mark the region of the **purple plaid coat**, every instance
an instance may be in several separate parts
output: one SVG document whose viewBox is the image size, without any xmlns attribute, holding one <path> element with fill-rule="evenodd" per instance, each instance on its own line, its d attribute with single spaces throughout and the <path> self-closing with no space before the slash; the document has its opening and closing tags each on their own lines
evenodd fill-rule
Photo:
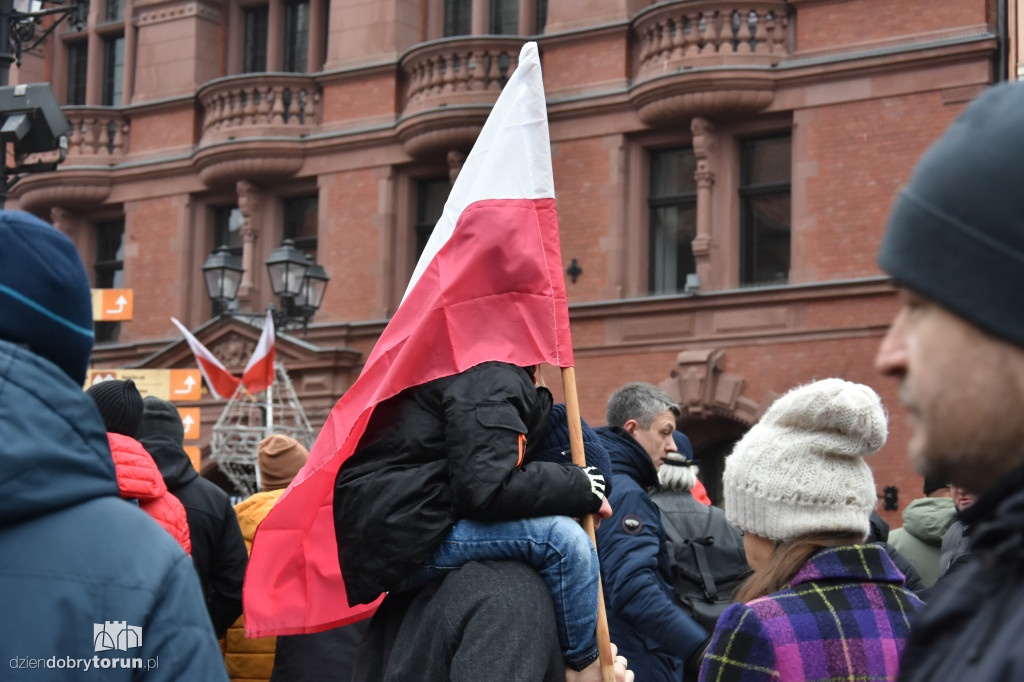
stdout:
<svg viewBox="0 0 1024 682">
<path fill-rule="evenodd" d="M 896 680 L 900 658 L 906 643 L 914 614 L 924 605 L 915 595 L 902 587 L 904 578 L 883 549 L 873 544 L 820 549 L 797 573 L 789 586 L 778 592 L 726 610 L 718 622 L 700 674 L 700 682 L 812 682 Z"/>
</svg>

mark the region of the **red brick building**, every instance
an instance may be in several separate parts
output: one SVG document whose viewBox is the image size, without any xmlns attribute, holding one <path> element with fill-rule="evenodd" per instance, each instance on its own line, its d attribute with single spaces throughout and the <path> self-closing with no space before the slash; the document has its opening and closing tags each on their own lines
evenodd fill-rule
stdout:
<svg viewBox="0 0 1024 682">
<path fill-rule="evenodd" d="M 131 287 L 136 311 L 132 322 L 100 327 L 95 367 L 191 367 L 194 361 L 168 318 L 175 315 L 236 372 L 244 365 L 259 333 L 242 320 L 215 323 L 200 268 L 222 242 L 241 256 L 245 269 L 237 310 L 258 312 L 274 299 L 263 262 L 285 237 L 294 239 L 332 278 L 309 331 L 280 334 L 279 351 L 315 428 L 353 379 L 404 291 L 419 249 L 525 38 L 538 40 L 544 67 L 562 242 L 583 417 L 600 426 L 608 394 L 627 380 L 652 381 L 679 396 L 687 411 L 682 423 L 712 480 L 730 446 L 775 396 L 808 379 L 839 376 L 876 387 L 892 416 L 890 442 L 871 461 L 879 488 L 898 486 L 900 508 L 919 495 L 921 482 L 904 461 L 907 432 L 894 383 L 872 369 L 874 351 L 897 306 L 892 288 L 873 260 L 890 204 L 920 154 L 982 88 L 1016 73 L 1016 7 L 1006 0 L 681 0 L 656 3 L 635 0 L 94 0 L 82 30 L 62 26 L 12 74 L 12 81 L 50 80 L 73 128 L 68 157 L 56 172 L 28 175 L 14 186 L 8 203 L 48 219 L 74 239 L 98 287 Z M 203 420 L 211 425 L 223 404 L 205 396 Z M 549 367 L 544 377 L 560 396 L 559 373 Z"/>
</svg>

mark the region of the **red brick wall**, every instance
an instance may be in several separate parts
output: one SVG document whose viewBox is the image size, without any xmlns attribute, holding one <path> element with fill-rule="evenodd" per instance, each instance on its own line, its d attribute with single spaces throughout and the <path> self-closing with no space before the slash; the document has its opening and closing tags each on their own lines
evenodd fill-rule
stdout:
<svg viewBox="0 0 1024 682">
<path fill-rule="evenodd" d="M 133 113 L 131 121 L 130 140 L 129 148 L 132 153 L 136 153 L 180 147 L 188 147 L 194 144 L 196 138 L 195 127 L 196 123 L 195 114 L 191 106 L 177 110 L 154 111 L 150 114 Z"/>
<path fill-rule="evenodd" d="M 627 47 L 624 35 L 610 36 L 572 43 L 561 43 L 544 50 L 542 57 L 542 64 L 545 88 L 548 92 L 556 92 L 562 89 L 578 87 L 587 83 L 597 83 L 626 77 L 629 62 L 627 58 Z"/>
<path fill-rule="evenodd" d="M 570 303 L 596 300 L 600 291 L 606 286 L 609 253 L 603 242 L 607 235 L 609 223 L 615 219 L 609 213 L 609 200 L 613 197 L 608 188 L 609 174 L 609 152 L 597 137 L 558 143 L 553 152 L 553 163 L 564 271 L 575 257 L 584 271 L 574 285 L 566 275 L 566 285 Z"/>
<path fill-rule="evenodd" d="M 804 235 L 806 266 L 810 282 L 879 275 L 875 255 L 892 202 L 901 186 L 906 183 L 918 158 L 962 109 L 962 104 L 944 106 L 938 92 L 855 102 L 821 108 L 809 126 L 807 158 L 817 161 L 817 174 L 807 180 L 808 212 L 817 225 Z"/>
<path fill-rule="evenodd" d="M 938 3 L 933 0 L 859 0 L 855 2 L 841 1 L 800 4 L 797 9 L 796 22 L 797 29 L 796 46 L 797 51 L 839 47 L 865 42 L 987 23 L 988 18 L 988 0 L 961 0 L 957 2 Z"/>
<path fill-rule="evenodd" d="M 132 212 L 126 221 L 126 255 L 124 265 L 126 287 L 134 289 L 134 320 L 122 324 L 119 341 L 123 342 L 172 336 L 173 328 L 170 316 L 182 317 L 187 287 L 182 286 L 181 277 L 183 261 L 190 258 L 190 246 L 187 236 L 179 231 L 181 203 L 176 197 L 157 197 L 133 202 Z"/>
<path fill-rule="evenodd" d="M 392 114 L 395 108 L 395 78 L 390 75 L 384 76 L 348 79 L 327 85 L 322 94 L 322 123 L 327 123 Z"/>
<path fill-rule="evenodd" d="M 378 207 L 378 182 L 372 169 L 360 169 L 332 174 L 321 183 L 327 197 L 327 207 L 323 214 L 318 241 L 318 260 L 326 265 L 331 278 L 322 307 L 317 314 L 317 321 L 348 321 L 370 319 L 376 302 L 380 253 L 379 235 L 375 218 Z"/>
</svg>

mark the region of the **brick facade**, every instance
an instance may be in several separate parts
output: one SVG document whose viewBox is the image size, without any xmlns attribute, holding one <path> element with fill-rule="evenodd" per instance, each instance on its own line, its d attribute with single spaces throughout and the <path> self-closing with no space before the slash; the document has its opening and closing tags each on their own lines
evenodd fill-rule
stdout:
<svg viewBox="0 0 1024 682">
<path fill-rule="evenodd" d="M 775 397 L 798 383 L 834 375 L 866 383 L 878 390 L 891 414 L 889 443 L 871 461 L 878 487 L 898 486 L 900 507 L 920 495 L 921 481 L 903 457 L 908 436 L 895 384 L 872 369 L 873 353 L 896 307 L 892 288 L 873 262 L 890 204 L 919 156 L 975 94 L 997 78 L 998 32 L 992 0 L 793 0 L 670 2 L 549 2 L 546 30 L 538 39 L 545 72 L 564 265 L 575 258 L 582 271 L 574 283 L 567 277 L 582 414 L 591 425 L 603 425 L 606 396 L 625 381 L 644 380 L 686 393 L 689 411 L 682 424 L 711 463 Z M 68 158 L 57 172 L 28 176 L 13 188 L 10 203 L 51 220 L 75 239 L 89 268 L 96 259 L 90 231 L 97 220 L 125 218 L 124 283 L 135 291 L 136 319 L 123 325 L 117 342 L 96 348 L 95 366 L 192 366 L 168 318 L 174 314 L 214 346 L 232 336 L 253 342 L 242 321 L 213 324 L 199 269 L 212 250 L 214 208 L 237 203 L 247 214 L 249 278 L 241 309 L 260 312 L 273 298 L 262 262 L 280 242 L 283 199 L 318 194 L 317 260 L 332 278 L 309 333 L 281 334 L 281 353 L 315 429 L 358 371 L 401 296 L 413 266 L 417 181 L 456 173 L 500 87 L 500 69 L 512 68 L 522 39 L 478 34 L 441 39 L 440 0 L 312 0 L 313 29 L 308 73 L 241 74 L 241 7 L 235 2 L 161 3 L 159 12 L 136 0 L 126 32 L 125 100 L 116 108 L 120 143 L 104 137 L 111 110 L 93 101 L 67 111 L 81 121 Z M 650 151 L 693 144 L 698 129 L 706 136 L 702 231 L 695 249 L 703 284 L 697 295 L 648 295 Z M 771 133 L 791 136 L 789 284 L 757 288 L 740 288 L 739 149 L 744 140 Z M 11 76 L 27 80 L 49 71 L 60 99 L 66 70 L 66 32 Z M 280 0 L 271 0 L 269 59 L 281 59 Z M 222 404 L 206 396 L 202 420 L 213 423 Z M 523 26 L 533 25 L 536 3 L 520 0 Z M 560 398 L 558 371 L 547 367 L 543 376 Z M 95 42 L 99 8 L 83 36 Z M 724 37 L 702 32 L 702 26 L 721 27 Z M 893 526 L 901 525 L 897 513 L 882 512 Z"/>
</svg>

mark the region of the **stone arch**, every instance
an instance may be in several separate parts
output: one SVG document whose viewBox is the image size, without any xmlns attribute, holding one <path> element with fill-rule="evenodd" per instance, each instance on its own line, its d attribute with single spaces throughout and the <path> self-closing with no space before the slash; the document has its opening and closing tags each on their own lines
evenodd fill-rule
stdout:
<svg viewBox="0 0 1024 682">
<path fill-rule="evenodd" d="M 778 395 L 772 391 L 759 402 L 743 395 L 745 383 L 744 377 L 726 372 L 722 368 L 725 353 L 723 349 L 682 350 L 678 355 L 676 367 L 671 370 L 669 378 L 658 385 L 679 402 L 683 413 L 678 422 L 679 429 L 688 436 L 694 449 L 696 459 L 700 460 L 700 477 L 714 503 L 721 504 L 721 478 L 725 457 L 731 452 L 732 447 L 757 420 Z"/>
</svg>

